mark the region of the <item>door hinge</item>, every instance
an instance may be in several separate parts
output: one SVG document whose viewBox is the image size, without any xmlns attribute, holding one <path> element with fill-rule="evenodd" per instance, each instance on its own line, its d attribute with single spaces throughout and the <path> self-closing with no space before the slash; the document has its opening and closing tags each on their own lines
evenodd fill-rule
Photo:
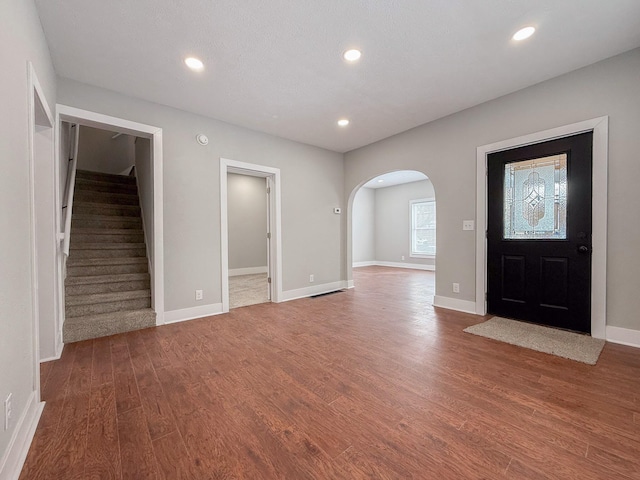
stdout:
<svg viewBox="0 0 640 480">
<path fill-rule="evenodd" d="M 271 189 L 269 188 L 271 187 L 267 187 L 267 194 L 270 194 Z"/>
<path fill-rule="evenodd" d="M 488 292 L 485 292 L 485 301 L 488 301 Z"/>
<path fill-rule="evenodd" d="M 485 230 L 485 238 L 488 238 L 488 230 Z"/>
<path fill-rule="evenodd" d="M 269 278 L 267 280 L 269 284 L 271 284 L 271 280 L 272 282 L 271 277 L 267 277 Z"/>
<path fill-rule="evenodd" d="M 267 239 L 271 239 L 271 234 L 269 231 L 267 234 Z"/>
</svg>

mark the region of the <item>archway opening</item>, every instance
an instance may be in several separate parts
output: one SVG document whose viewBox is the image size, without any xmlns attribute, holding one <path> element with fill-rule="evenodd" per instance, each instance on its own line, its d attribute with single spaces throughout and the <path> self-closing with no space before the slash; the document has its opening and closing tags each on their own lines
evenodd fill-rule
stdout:
<svg viewBox="0 0 640 480">
<path fill-rule="evenodd" d="M 351 218 L 349 244 L 350 249 L 353 285 L 368 288 L 374 283 L 372 279 L 382 276 L 402 276 L 413 296 L 432 305 L 435 291 L 436 247 L 436 194 L 431 180 L 422 172 L 411 170 L 400 170 L 379 175 L 360 184 L 351 194 L 349 214 Z"/>
</svg>

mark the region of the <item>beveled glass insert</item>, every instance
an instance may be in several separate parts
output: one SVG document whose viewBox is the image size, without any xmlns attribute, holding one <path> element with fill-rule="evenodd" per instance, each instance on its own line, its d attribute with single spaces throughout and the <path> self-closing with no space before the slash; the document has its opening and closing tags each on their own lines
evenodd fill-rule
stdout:
<svg viewBox="0 0 640 480">
<path fill-rule="evenodd" d="M 504 187 L 504 239 L 566 239 L 567 181 L 567 154 L 562 154 L 505 164 Z"/>
</svg>

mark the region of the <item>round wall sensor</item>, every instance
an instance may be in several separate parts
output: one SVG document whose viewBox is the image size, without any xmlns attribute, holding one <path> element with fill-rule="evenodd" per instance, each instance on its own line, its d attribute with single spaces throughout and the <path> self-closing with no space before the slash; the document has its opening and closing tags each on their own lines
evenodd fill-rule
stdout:
<svg viewBox="0 0 640 480">
<path fill-rule="evenodd" d="M 203 134 L 198 134 L 196 137 L 197 142 L 201 145 L 207 145 L 209 141 L 207 136 Z"/>
</svg>

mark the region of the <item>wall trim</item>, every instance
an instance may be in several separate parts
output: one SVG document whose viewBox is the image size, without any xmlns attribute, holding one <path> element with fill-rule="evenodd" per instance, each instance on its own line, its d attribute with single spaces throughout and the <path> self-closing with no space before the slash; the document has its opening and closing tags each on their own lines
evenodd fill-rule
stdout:
<svg viewBox="0 0 640 480">
<path fill-rule="evenodd" d="M 56 125 L 60 125 L 60 121 L 65 121 L 91 127 L 105 129 L 116 132 L 151 139 L 151 146 L 153 185 L 153 243 L 152 247 L 153 269 L 151 277 L 152 293 L 152 307 L 156 313 L 156 325 L 163 325 L 165 308 L 164 275 L 163 208 L 163 132 L 161 128 L 124 119 L 64 105 L 57 103 L 57 112 Z M 60 136 L 59 129 L 56 138 Z M 58 161 L 55 168 L 59 168 Z"/>
<path fill-rule="evenodd" d="M 592 256 L 591 321 L 591 335 L 595 338 L 606 339 L 606 266 L 607 244 L 607 194 L 608 172 L 608 116 L 603 116 L 486 145 L 477 147 L 476 198 L 476 289 L 475 314 L 486 315 L 486 271 L 487 265 L 486 238 L 485 234 L 487 226 L 487 155 L 491 153 L 592 131 L 593 135 L 593 170 L 592 183 L 593 187 L 592 206 L 592 236 L 593 252 Z"/>
<path fill-rule="evenodd" d="M 21 415 L 15 428 L 7 449 L 4 455 L 0 461 L 0 480 L 17 480 L 19 477 L 30 447 L 41 415 L 44 408 L 44 403 L 37 400 L 38 393 L 35 389 L 31 393 L 28 399 L 27 404 Z"/>
<path fill-rule="evenodd" d="M 476 314 L 476 302 L 458 299 L 454 298 L 435 295 L 433 305 L 436 307 L 444 308 L 448 309 L 472 314 Z"/>
<path fill-rule="evenodd" d="M 268 273 L 268 266 L 261 266 L 259 267 L 248 267 L 233 269 L 228 269 L 228 277 L 247 275 L 266 273 Z"/>
<path fill-rule="evenodd" d="M 315 285 L 298 289 L 283 291 L 280 301 L 282 302 L 295 300 L 325 293 L 327 293 L 343 289 L 350 288 L 347 281 L 341 280 L 343 281 L 339 281 L 328 283 Z"/>
<path fill-rule="evenodd" d="M 612 326 L 608 325 L 606 328 L 606 340 L 613 343 L 624 345 L 637 348 L 640 348 L 640 331 L 636 330 L 619 327 Z"/>
<path fill-rule="evenodd" d="M 222 307 L 222 303 L 217 303 L 215 304 L 211 304 L 170 311 L 165 312 L 164 319 L 165 324 L 175 323 L 216 315 L 223 313 Z"/>
<path fill-rule="evenodd" d="M 353 263 L 352 267 L 355 268 L 371 266 L 377 266 L 378 264 L 375 260 L 373 261 L 369 261 L 353 262 Z"/>
</svg>

